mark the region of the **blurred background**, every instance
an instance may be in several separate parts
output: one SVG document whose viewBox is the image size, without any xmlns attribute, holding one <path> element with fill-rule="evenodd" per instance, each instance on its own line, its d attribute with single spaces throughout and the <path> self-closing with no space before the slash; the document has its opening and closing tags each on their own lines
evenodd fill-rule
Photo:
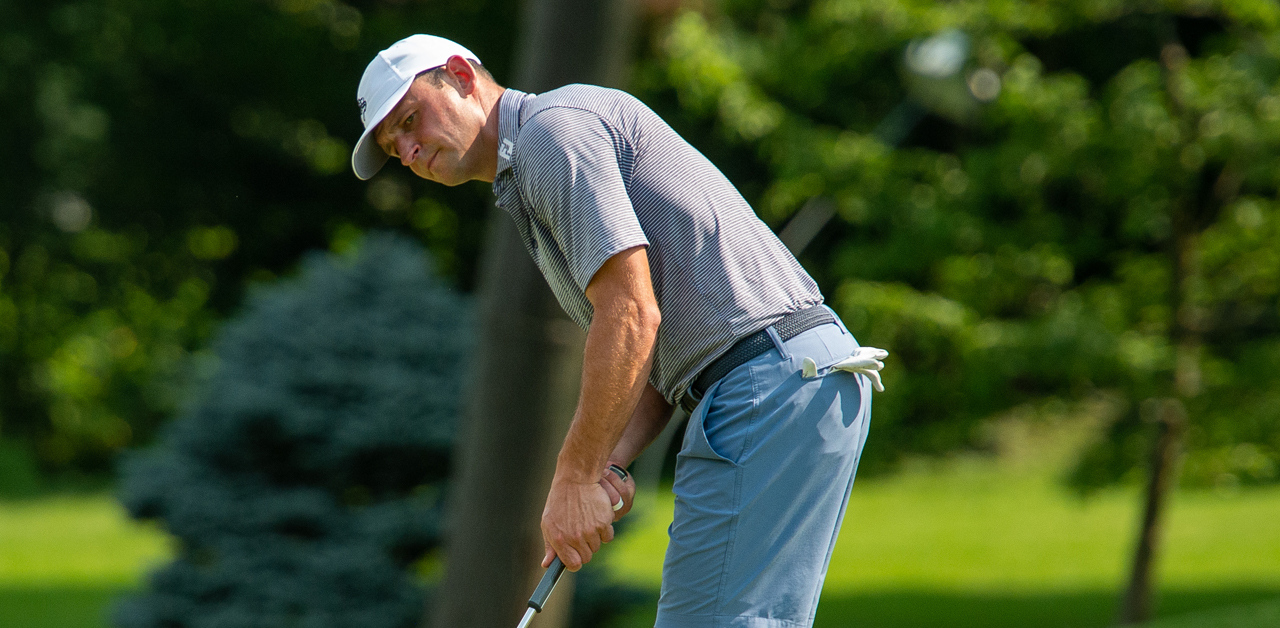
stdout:
<svg viewBox="0 0 1280 628">
<path fill-rule="evenodd" d="M 641 98 L 717 165 L 799 258 L 860 342 L 890 350 L 869 439 L 816 620 L 825 626 L 1279 626 L 1280 612 L 1280 6 L 1268 0 L 949 0 L 104 0 L 0 3 L 0 477 L 0 626 L 32 627 L 460 626 L 459 612 L 494 607 L 514 622 L 538 573 L 528 555 L 552 452 L 575 392 L 580 344 L 491 212 L 489 185 L 435 186 L 393 165 L 367 183 L 350 174 L 349 153 L 361 130 L 353 91 L 375 52 L 414 32 L 448 36 L 472 49 L 501 83 L 537 92 L 576 80 L 621 87 Z M 616 542 L 563 588 L 534 626 L 651 627 L 671 510 L 670 475 L 678 442 L 666 439 L 636 465 L 642 491 Z M 494 556 L 465 563 L 447 549 L 497 517 L 483 505 L 512 490 L 514 528 L 490 533 Z M 533 446 L 522 466 L 496 433 Z M 493 378 L 496 351 L 526 368 Z M 530 471 L 514 484 L 501 484 L 503 463 Z M 493 398 L 528 412 L 492 412 Z"/>
</svg>

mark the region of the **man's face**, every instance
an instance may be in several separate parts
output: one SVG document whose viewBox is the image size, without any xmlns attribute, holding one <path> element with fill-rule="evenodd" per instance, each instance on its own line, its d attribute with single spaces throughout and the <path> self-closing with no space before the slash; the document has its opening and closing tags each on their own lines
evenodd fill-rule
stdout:
<svg viewBox="0 0 1280 628">
<path fill-rule="evenodd" d="M 486 113 L 475 96 L 476 90 L 474 69 L 470 76 L 447 75 L 443 86 L 437 86 L 425 77 L 418 78 L 401 100 L 376 128 L 374 138 L 380 147 L 392 157 L 398 159 L 420 177 L 451 186 L 484 177 L 485 173 L 477 172 L 480 163 L 478 138 L 486 120 Z"/>
</svg>

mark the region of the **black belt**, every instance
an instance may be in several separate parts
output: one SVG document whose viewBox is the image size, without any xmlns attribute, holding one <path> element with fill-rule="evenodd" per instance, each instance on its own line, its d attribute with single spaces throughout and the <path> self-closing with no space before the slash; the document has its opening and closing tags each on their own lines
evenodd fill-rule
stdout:
<svg viewBox="0 0 1280 628">
<path fill-rule="evenodd" d="M 706 391 L 716 382 L 736 368 L 773 348 L 774 344 L 765 328 L 737 341 L 730 350 L 715 360 L 697 376 L 682 398 L 680 405 L 691 414 Z M 790 314 L 771 325 L 784 342 L 803 332 L 823 324 L 834 323 L 836 318 L 824 306 L 814 306 Z"/>
</svg>

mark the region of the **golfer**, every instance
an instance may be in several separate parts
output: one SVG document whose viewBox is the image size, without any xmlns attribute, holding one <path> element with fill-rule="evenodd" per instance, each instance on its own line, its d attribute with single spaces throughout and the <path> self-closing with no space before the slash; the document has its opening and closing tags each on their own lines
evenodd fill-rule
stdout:
<svg viewBox="0 0 1280 628">
<path fill-rule="evenodd" d="M 368 180 L 392 157 L 421 177 L 451 186 L 474 180 L 492 182 L 498 205 L 513 218 L 526 247 L 568 315 L 587 331 L 580 401 L 558 458 L 542 521 L 547 566 L 557 554 L 570 570 L 577 570 L 613 537 L 612 522 L 630 508 L 635 484 L 608 466 L 627 467 L 662 430 L 677 404 L 691 412 L 675 474 L 676 503 L 656 623 L 659 628 L 810 626 L 870 421 L 870 393 L 884 351 L 869 357 L 828 307 L 817 286 L 721 172 L 642 103 L 622 91 L 575 84 L 537 95 L 499 87 L 472 53 L 452 40 L 417 34 L 392 45 L 369 64 L 356 92 L 365 129 L 351 158 L 357 177 Z"/>
</svg>

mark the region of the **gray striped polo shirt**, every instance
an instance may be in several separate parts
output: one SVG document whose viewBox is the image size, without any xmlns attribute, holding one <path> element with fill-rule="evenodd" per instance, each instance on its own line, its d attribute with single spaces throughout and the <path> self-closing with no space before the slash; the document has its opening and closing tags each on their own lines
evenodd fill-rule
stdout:
<svg viewBox="0 0 1280 628">
<path fill-rule="evenodd" d="M 635 246 L 646 244 L 654 292 L 662 315 L 650 384 L 675 404 L 696 375 L 740 338 L 766 327 L 791 312 L 822 303 L 823 297 L 815 283 L 721 172 L 645 105 L 625 92 L 587 85 L 570 85 L 536 96 L 508 89 L 499 100 L 499 161 L 493 186 L 498 205 L 511 215 L 526 246 L 566 313 L 584 329 L 590 325 L 593 309 L 584 292 L 593 275 L 610 256 Z"/>
</svg>

